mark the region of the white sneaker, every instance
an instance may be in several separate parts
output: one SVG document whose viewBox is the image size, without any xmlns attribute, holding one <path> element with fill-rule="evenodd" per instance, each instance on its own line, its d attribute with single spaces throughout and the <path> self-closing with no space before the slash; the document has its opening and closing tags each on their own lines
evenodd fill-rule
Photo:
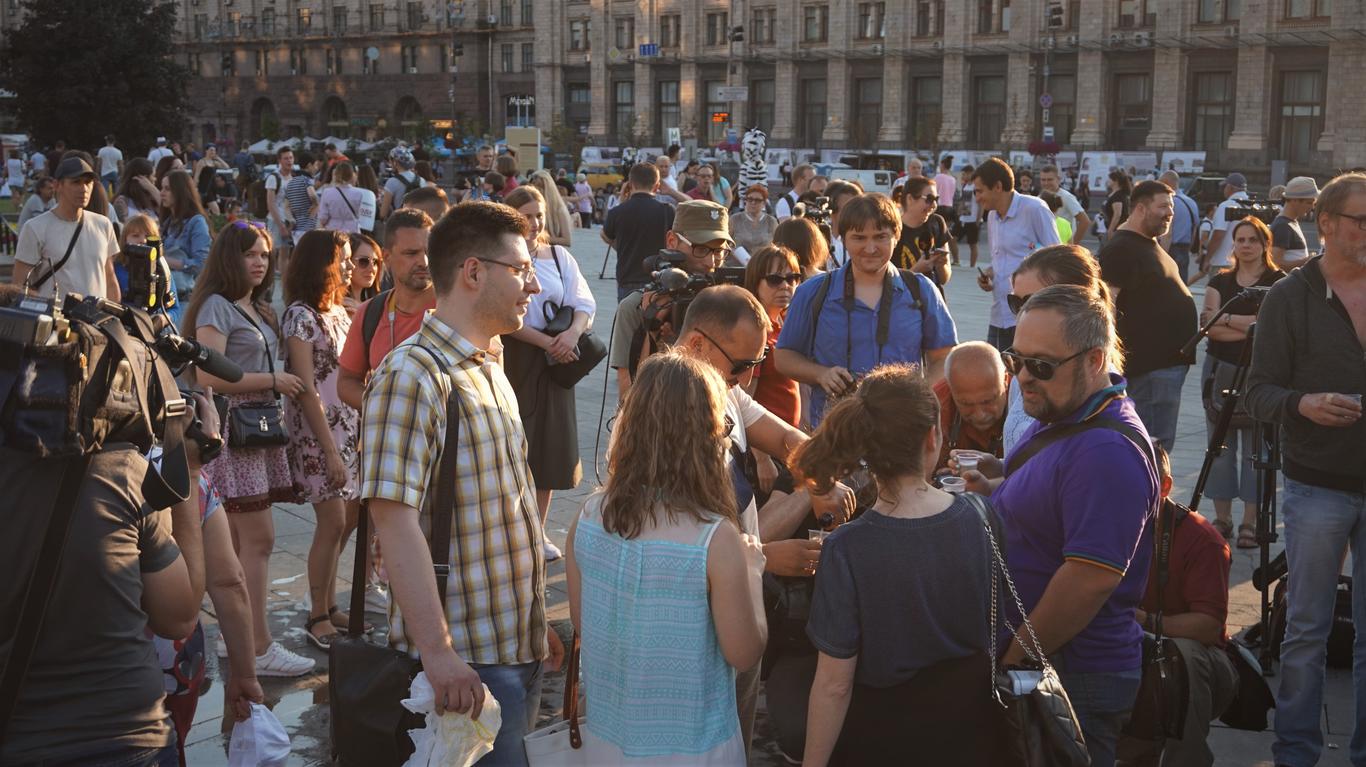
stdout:
<svg viewBox="0 0 1366 767">
<path fill-rule="evenodd" d="M 364 604 L 365 610 L 368 612 L 373 611 L 378 613 L 387 614 L 390 601 L 390 596 L 388 590 L 382 585 L 376 582 L 367 583 Z"/>
<path fill-rule="evenodd" d="M 544 540 L 543 554 L 546 562 L 555 562 L 563 557 L 563 552 L 552 542 L 548 539 Z"/>
<path fill-rule="evenodd" d="M 228 659 L 228 650 L 225 639 L 220 632 L 217 638 L 216 643 L 216 654 L 219 659 Z"/>
<path fill-rule="evenodd" d="M 255 661 L 256 673 L 258 677 L 297 677 L 312 671 L 316 664 L 314 660 L 289 651 L 277 642 L 272 642 L 265 654 L 257 656 Z"/>
</svg>

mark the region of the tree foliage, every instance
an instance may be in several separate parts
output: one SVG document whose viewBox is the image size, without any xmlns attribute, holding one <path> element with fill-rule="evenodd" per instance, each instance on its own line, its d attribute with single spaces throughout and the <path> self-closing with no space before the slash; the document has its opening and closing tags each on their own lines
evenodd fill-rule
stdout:
<svg viewBox="0 0 1366 767">
<path fill-rule="evenodd" d="M 103 145 L 104 134 L 115 133 L 121 146 L 136 151 L 151 145 L 156 136 L 178 137 L 186 126 L 188 70 L 174 61 L 172 51 L 176 19 L 176 4 L 157 0 L 24 0 L 23 24 L 11 33 L 0 52 L 0 86 L 14 92 L 18 121 L 41 145 L 63 140 L 71 147 L 92 149 Z"/>
</svg>

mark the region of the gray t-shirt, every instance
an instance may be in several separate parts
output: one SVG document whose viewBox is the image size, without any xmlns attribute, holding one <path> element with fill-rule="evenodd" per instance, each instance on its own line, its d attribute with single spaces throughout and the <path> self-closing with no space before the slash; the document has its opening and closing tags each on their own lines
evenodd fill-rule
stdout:
<svg viewBox="0 0 1366 767">
<path fill-rule="evenodd" d="M 393 198 L 393 208 L 396 209 L 402 206 L 404 198 L 408 192 L 426 185 L 425 180 L 417 176 L 415 172 L 410 170 L 389 178 L 385 183 L 384 190 L 392 194 Z"/>
<path fill-rule="evenodd" d="M 609 362 L 610 367 L 617 369 L 629 369 L 632 355 L 631 344 L 636 333 L 644 324 L 642 308 L 643 293 L 637 289 L 620 302 L 616 313 Z"/>
<path fill-rule="evenodd" d="M 163 701 L 163 678 L 141 605 L 144 574 L 159 572 L 174 563 L 180 553 L 171 536 L 170 512 L 147 510 L 140 488 L 148 461 L 130 445 L 112 446 L 94 455 L 71 525 L 51 600 L 15 711 L 0 745 L 0 764 L 85 763 L 89 757 L 114 750 L 162 748 L 172 741 Z M 30 573 L 39 553 L 55 487 L 62 482 L 59 462 L 0 448 L 0 482 L 10 502 L 0 506 L 0 524 L 6 532 L 0 550 L 10 574 Z M 21 597 L 23 578 L 9 577 L 0 593 L 0 613 L 10 615 Z M 9 644 L 0 644 L 0 654 L 9 655 Z"/>
<path fill-rule="evenodd" d="M 225 355 L 239 365 L 245 373 L 256 373 L 271 372 L 271 362 L 278 357 L 279 345 L 278 336 L 268 323 L 258 323 L 261 332 L 224 296 L 212 295 L 205 300 L 196 319 L 196 328 L 212 327 L 224 335 L 226 340 Z"/>
<path fill-rule="evenodd" d="M 1273 246 L 1284 250 L 1284 261 L 1291 264 L 1308 258 L 1308 244 L 1298 221 L 1282 215 L 1276 217 L 1271 225 L 1272 241 Z"/>
</svg>

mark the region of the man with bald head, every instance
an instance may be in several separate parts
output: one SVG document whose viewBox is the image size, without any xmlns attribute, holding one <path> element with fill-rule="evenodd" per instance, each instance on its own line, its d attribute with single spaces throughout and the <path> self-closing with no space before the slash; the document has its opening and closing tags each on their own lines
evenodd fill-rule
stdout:
<svg viewBox="0 0 1366 767">
<path fill-rule="evenodd" d="M 680 202 L 688 202 L 691 198 L 679 190 L 676 177 L 673 172 L 673 163 L 671 158 L 666 154 L 655 158 L 654 163 L 659 172 L 660 182 L 656 195 L 656 199 L 674 206 Z"/>
<path fill-rule="evenodd" d="M 969 449 L 992 454 L 999 458 L 1003 457 L 1002 433 L 1007 410 L 1009 378 L 998 351 L 985 342 L 975 341 L 956 345 L 945 359 L 945 376 L 933 386 L 940 405 L 940 419 L 942 445 L 936 471 L 947 467 L 951 449 Z"/>
</svg>

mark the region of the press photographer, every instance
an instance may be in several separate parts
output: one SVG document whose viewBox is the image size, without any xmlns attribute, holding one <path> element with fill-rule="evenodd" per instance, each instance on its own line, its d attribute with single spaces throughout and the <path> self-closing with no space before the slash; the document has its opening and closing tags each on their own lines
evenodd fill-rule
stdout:
<svg viewBox="0 0 1366 767">
<path fill-rule="evenodd" d="M 235 375 L 230 363 L 189 341 L 169 335 L 154 336 L 149 316 L 100 299 L 69 294 L 62 307 L 6 289 L 0 296 L 4 332 L 0 340 L 0 476 L 11 502 L 4 507 L 5 553 L 15 575 L 0 598 L 4 674 L 0 678 L 0 763 L 159 765 L 176 763 L 176 742 L 163 702 L 162 674 L 147 629 L 167 638 L 186 638 L 194 628 L 205 581 L 197 487 L 198 464 L 217 444 L 213 416 L 205 427 L 195 415 L 213 411 L 206 397 L 188 400 L 176 389 L 170 366 L 198 360 L 224 378 Z M 151 468 L 145 455 L 159 445 L 165 453 L 160 471 Z"/>
<path fill-rule="evenodd" d="M 1281 650 L 1281 680 L 1276 697 L 1276 741 L 1272 749 L 1278 764 L 1313 764 L 1320 758 L 1324 741 L 1320 725 L 1326 652 L 1344 549 L 1352 548 L 1354 584 L 1366 583 L 1366 451 L 1366 423 L 1362 419 L 1362 398 L 1366 382 L 1366 174 L 1347 173 L 1326 184 L 1319 197 L 1316 220 L 1324 252 L 1278 282 L 1264 299 L 1254 337 L 1252 366 L 1247 381 L 1246 409 L 1253 418 L 1281 426 L 1284 482 L 1284 538 L 1289 571 L 1286 630 Z M 1366 764 L 1366 730 L 1359 726 L 1351 739 L 1350 760 Z M 1352 589 L 1353 612 L 1360 616 L 1366 608 L 1366 589 Z M 1357 685 L 1358 711 L 1363 708 L 1363 689 Z M 1358 640 L 1355 663 L 1362 664 L 1362 644 Z"/>
</svg>

